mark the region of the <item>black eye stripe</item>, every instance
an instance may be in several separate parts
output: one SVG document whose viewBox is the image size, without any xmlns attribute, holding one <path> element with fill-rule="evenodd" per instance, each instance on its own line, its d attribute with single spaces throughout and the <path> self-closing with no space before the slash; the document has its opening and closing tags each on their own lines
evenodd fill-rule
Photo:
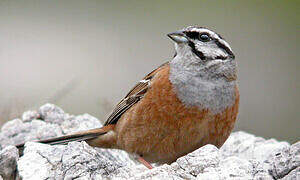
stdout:
<svg viewBox="0 0 300 180">
<path fill-rule="evenodd" d="M 203 42 L 214 41 L 217 46 L 225 51 L 229 56 L 230 57 L 234 59 L 236 57 L 227 45 L 221 42 L 220 41 L 220 40 L 224 40 L 223 36 L 222 38 L 218 33 L 216 38 L 210 36 L 210 34 L 206 32 L 200 32 L 200 33 L 196 31 L 185 31 L 186 36 L 191 39 L 189 45 L 194 53 L 195 54 L 201 59 L 203 60 L 207 59 L 202 52 L 198 51 L 195 47 L 195 43 L 191 41 L 192 39 L 196 40 L 195 39 L 199 40 Z M 201 35 L 206 35 L 210 38 L 208 39 L 201 39 Z M 218 56 L 217 59 L 225 59 L 228 57 Z"/>
<path fill-rule="evenodd" d="M 209 34 L 209 33 L 204 32 L 200 33 L 196 31 L 188 31 L 190 32 L 185 32 L 186 36 L 192 39 L 197 39 L 201 41 L 207 42 L 207 41 L 211 40 L 211 38 Z M 207 39 L 203 39 L 202 37 L 206 38 L 204 37 L 207 36 Z"/>
<path fill-rule="evenodd" d="M 193 39 L 197 39 L 199 37 L 199 33 L 194 31 L 190 31 L 192 32 L 185 32 L 185 33 L 189 38 Z"/>
</svg>

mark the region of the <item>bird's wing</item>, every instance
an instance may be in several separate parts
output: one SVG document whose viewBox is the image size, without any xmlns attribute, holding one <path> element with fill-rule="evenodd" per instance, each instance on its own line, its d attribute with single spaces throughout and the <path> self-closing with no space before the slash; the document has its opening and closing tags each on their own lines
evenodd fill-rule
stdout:
<svg viewBox="0 0 300 180">
<path fill-rule="evenodd" d="M 128 93 L 116 106 L 112 112 L 109 116 L 104 125 L 104 126 L 112 124 L 116 124 L 119 119 L 122 115 L 124 113 L 131 107 L 135 104 L 141 99 L 143 98 L 147 91 L 150 85 L 152 79 L 155 75 L 162 67 L 166 66 L 169 62 L 166 62 L 151 72 L 142 79 L 144 80 L 139 81 Z"/>
<path fill-rule="evenodd" d="M 114 128 L 114 124 L 116 124 L 118 120 L 121 116 L 127 110 L 141 99 L 142 99 L 150 85 L 150 83 L 152 79 L 159 70 L 164 66 L 168 64 L 168 62 L 163 64 L 156 69 L 154 70 L 150 73 L 142 80 L 135 85 L 129 92 L 117 105 L 113 111 L 108 118 L 105 124 L 102 128 L 98 128 L 80 132 L 74 133 L 74 134 L 57 137 L 44 140 L 36 141 L 38 142 L 52 145 L 63 144 L 67 144 L 68 142 L 77 141 L 81 141 L 86 140 L 93 139 L 108 132 L 109 131 Z M 23 154 L 24 144 L 24 143 L 15 146 L 19 149 L 20 154 Z"/>
</svg>

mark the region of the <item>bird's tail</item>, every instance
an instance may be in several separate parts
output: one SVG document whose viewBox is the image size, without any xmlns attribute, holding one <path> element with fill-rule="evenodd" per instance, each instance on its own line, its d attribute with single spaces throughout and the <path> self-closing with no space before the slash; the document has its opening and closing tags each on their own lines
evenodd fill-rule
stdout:
<svg viewBox="0 0 300 180">
<path fill-rule="evenodd" d="M 101 128 L 93 129 L 76 133 L 68 135 L 52 138 L 43 140 L 35 141 L 36 142 L 52 145 L 64 145 L 70 142 L 77 141 L 84 141 L 94 139 L 100 136 L 105 134 L 109 131 L 113 129 L 114 125 L 106 125 L 108 126 L 104 126 Z M 21 156 L 23 154 L 24 146 L 25 143 L 24 143 L 16 145 L 16 146 L 18 149 Z"/>
</svg>

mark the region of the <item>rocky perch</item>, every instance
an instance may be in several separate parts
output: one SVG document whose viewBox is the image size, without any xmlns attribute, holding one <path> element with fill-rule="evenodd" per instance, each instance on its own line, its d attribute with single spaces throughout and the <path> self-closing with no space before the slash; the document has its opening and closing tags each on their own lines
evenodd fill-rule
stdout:
<svg viewBox="0 0 300 180">
<path fill-rule="evenodd" d="M 111 150 L 95 148 L 91 147 L 84 142 L 73 142 L 66 145 L 60 145 L 52 146 L 39 143 L 31 142 L 26 143 L 23 157 L 19 157 L 18 150 L 13 145 L 27 141 L 44 139 L 67 134 L 78 131 L 99 127 L 101 127 L 101 123 L 95 118 L 87 114 L 76 116 L 70 115 L 66 113 L 60 108 L 51 104 L 46 104 L 37 111 L 29 111 L 24 113 L 21 119 L 15 119 L 8 122 L 1 127 L 0 138 L 0 179 L 93 179 L 206 179 L 221 180 L 229 179 L 300 179 L 300 141 L 292 145 L 286 142 L 279 142 L 273 139 L 266 140 L 244 132 L 233 132 L 224 145 L 219 149 L 212 145 L 207 145 L 187 155 L 180 158 L 175 162 L 171 164 L 158 165 L 154 168 L 149 170 L 135 161 L 133 157 L 125 152 L 120 150 Z"/>
</svg>

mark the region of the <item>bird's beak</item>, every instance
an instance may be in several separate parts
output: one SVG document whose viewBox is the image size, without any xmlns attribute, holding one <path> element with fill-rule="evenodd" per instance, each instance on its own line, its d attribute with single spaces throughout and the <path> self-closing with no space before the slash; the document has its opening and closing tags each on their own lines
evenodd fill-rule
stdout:
<svg viewBox="0 0 300 180">
<path fill-rule="evenodd" d="M 170 33 L 166 35 L 174 41 L 174 42 L 179 43 L 184 43 L 188 42 L 188 40 L 186 36 L 183 32 L 184 31 L 178 31 L 171 33 Z"/>
</svg>

